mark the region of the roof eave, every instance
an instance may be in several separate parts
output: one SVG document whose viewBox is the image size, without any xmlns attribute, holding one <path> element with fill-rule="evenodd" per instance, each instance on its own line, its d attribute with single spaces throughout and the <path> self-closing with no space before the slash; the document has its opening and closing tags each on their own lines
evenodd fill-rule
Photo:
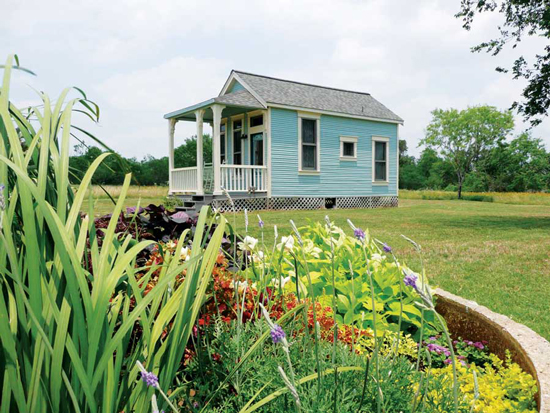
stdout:
<svg viewBox="0 0 550 413">
<path fill-rule="evenodd" d="M 399 124 L 404 125 L 404 120 L 400 118 L 398 119 L 381 118 L 370 116 L 364 116 L 342 112 L 330 111 L 314 108 L 301 107 L 271 102 L 267 102 L 267 106 L 271 107 L 295 110 L 302 111 L 306 111 L 329 115 L 336 116 L 368 120 L 381 122 L 388 123 Z"/>
<path fill-rule="evenodd" d="M 199 103 L 182 109 L 165 114 L 163 118 L 168 119 L 176 118 L 189 112 L 197 110 L 210 105 L 216 102 L 214 98 Z"/>
</svg>

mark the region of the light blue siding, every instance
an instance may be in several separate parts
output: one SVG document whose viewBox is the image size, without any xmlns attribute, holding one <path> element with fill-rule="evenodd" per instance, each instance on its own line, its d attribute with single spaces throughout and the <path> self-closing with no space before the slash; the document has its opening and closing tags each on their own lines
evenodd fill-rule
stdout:
<svg viewBox="0 0 550 413">
<path fill-rule="evenodd" d="M 388 123 L 322 115 L 320 121 L 320 175 L 300 175 L 298 171 L 298 112 L 290 110 L 271 108 L 271 174 L 272 196 L 319 197 L 367 196 L 372 195 L 397 195 L 397 152 L 398 148 L 397 125 Z M 372 184 L 372 136 L 389 137 L 389 185 L 379 186 Z M 340 160 L 340 136 L 358 136 L 357 161 L 352 162 Z"/>
<path fill-rule="evenodd" d="M 234 83 L 230 86 L 226 92 L 226 94 L 235 92 L 241 90 L 245 89 L 238 81 L 234 81 Z"/>
</svg>

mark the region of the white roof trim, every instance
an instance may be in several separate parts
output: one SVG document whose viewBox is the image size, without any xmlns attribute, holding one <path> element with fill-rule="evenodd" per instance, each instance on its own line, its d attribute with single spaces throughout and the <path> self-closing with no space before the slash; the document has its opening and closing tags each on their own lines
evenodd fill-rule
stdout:
<svg viewBox="0 0 550 413">
<path fill-rule="evenodd" d="M 399 121 L 395 120 L 363 116 L 347 114 L 347 113 L 329 111 L 316 109 L 312 108 L 298 107 L 294 106 L 271 103 L 267 102 L 266 105 L 270 107 L 286 109 L 308 112 L 312 113 L 311 112 L 328 115 L 357 119 L 367 120 L 379 122 L 395 124 L 399 124 L 403 125 L 405 121 Z"/>
<path fill-rule="evenodd" d="M 267 108 L 267 104 L 265 100 L 260 97 L 246 82 L 233 71 L 232 70 L 231 74 L 225 83 L 223 88 L 218 96 L 222 96 L 228 91 L 229 87 L 234 80 L 238 82 L 251 94 L 258 100 L 264 108 Z"/>
</svg>

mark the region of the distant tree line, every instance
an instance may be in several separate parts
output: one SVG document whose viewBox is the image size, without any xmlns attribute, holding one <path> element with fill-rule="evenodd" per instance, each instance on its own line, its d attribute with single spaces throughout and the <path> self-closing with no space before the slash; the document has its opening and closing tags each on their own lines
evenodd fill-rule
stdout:
<svg viewBox="0 0 550 413">
<path fill-rule="evenodd" d="M 93 177 L 93 183 L 103 185 L 122 185 L 125 174 L 131 172 L 134 184 L 150 186 L 157 185 L 168 185 L 168 156 L 158 158 L 148 155 L 140 160 L 136 158 L 126 158 L 119 154 L 114 154 L 106 158 Z M 70 169 L 72 182 L 76 184 L 82 179 L 83 175 L 93 161 L 105 151 L 95 146 L 85 146 L 81 144 L 75 147 L 75 154 L 70 159 Z M 185 143 L 175 149 L 174 154 L 175 167 L 188 167 L 196 165 L 196 151 L 197 141 L 195 135 L 185 141 Z M 212 143 L 210 135 L 206 134 L 203 137 L 203 155 L 206 162 L 212 159 Z"/>
<path fill-rule="evenodd" d="M 541 140 L 533 137 L 526 131 L 508 142 L 502 142 L 485 153 L 476 163 L 475 167 L 465 175 L 462 190 L 468 192 L 532 192 L 550 191 L 550 154 L 545 148 Z M 425 148 L 417 159 L 409 154 L 406 140 L 400 140 L 399 145 L 400 153 L 399 188 L 412 190 L 427 189 L 457 191 L 458 189 L 456 173 L 452 161 L 438 154 L 437 150 L 430 148 Z"/>
</svg>

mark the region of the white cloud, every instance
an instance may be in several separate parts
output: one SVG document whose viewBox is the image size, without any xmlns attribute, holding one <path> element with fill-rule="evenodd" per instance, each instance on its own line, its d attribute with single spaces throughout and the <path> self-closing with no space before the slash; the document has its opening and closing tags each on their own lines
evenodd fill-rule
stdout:
<svg viewBox="0 0 550 413">
<path fill-rule="evenodd" d="M 131 71 L 114 75 L 101 82 L 96 88 L 97 92 L 106 99 L 113 108 L 123 110 L 150 110 L 166 112 L 184 107 L 210 98 L 217 95 L 228 75 L 230 68 L 228 62 L 214 58 L 176 57 L 153 67 Z"/>
<path fill-rule="evenodd" d="M 34 99 L 26 86 L 27 82 L 55 96 L 63 86 L 77 84 L 102 106 L 103 118 L 100 127 L 90 127 L 109 144 L 126 155 L 140 156 L 150 153 L 157 156 L 166 155 L 166 121 L 161 117 L 165 113 L 216 96 L 232 68 L 302 81 L 368 92 L 406 120 L 401 135 L 409 140 L 409 147 L 416 147 L 430 118 L 430 111 L 437 107 L 458 107 L 487 103 L 504 109 L 520 97 L 522 83 L 494 71 L 496 65 L 510 65 L 518 52 L 531 57 L 545 45 L 541 39 L 524 40 L 517 51 L 507 51 L 497 58 L 484 54 L 470 54 L 470 47 L 495 35 L 500 16 L 480 15 L 471 31 L 465 31 L 460 20 L 453 17 L 460 7 L 459 0 L 425 0 L 414 2 L 407 0 L 347 0 L 215 1 L 165 0 L 154 2 L 145 0 L 97 1 L 93 2 L 29 0 L 10 4 L 0 21 L 0 58 L 11 52 L 18 52 L 24 65 L 39 73 L 38 79 L 22 79 L 13 90 L 18 102 Z M 178 140 L 194 133 L 194 124 L 181 122 L 177 129 Z M 534 131 L 550 144 L 550 121 L 546 122 Z"/>
</svg>

